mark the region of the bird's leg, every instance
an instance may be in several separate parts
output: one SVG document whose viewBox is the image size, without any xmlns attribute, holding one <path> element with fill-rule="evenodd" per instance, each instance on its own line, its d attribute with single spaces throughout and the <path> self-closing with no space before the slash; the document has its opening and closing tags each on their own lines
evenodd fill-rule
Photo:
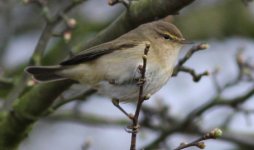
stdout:
<svg viewBox="0 0 254 150">
<path fill-rule="evenodd" d="M 130 114 L 125 111 L 119 104 L 119 100 L 118 99 L 114 99 L 113 97 L 112 102 L 115 107 L 116 107 L 125 115 L 126 115 L 132 122 L 134 118 L 133 114 Z M 131 133 L 135 133 L 133 132 L 137 133 L 139 131 L 140 125 L 132 126 L 134 125 L 128 125 L 125 129 L 126 132 Z"/>
<path fill-rule="evenodd" d="M 140 126 L 138 123 L 136 126 L 130 125 L 125 128 L 125 131 L 129 133 L 138 133 L 140 128 Z"/>
<path fill-rule="evenodd" d="M 144 85 L 146 81 L 146 79 L 138 78 L 140 79 L 136 79 L 137 83 L 135 83 L 139 86 Z"/>
<path fill-rule="evenodd" d="M 133 120 L 133 115 L 128 113 L 120 106 L 119 101 L 118 99 L 113 98 L 112 101 L 113 105 L 117 108 L 131 120 Z"/>
</svg>

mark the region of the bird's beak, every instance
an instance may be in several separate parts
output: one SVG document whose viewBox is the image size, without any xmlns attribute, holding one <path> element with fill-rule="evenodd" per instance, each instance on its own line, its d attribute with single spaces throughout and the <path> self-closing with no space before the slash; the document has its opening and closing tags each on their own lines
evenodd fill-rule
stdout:
<svg viewBox="0 0 254 150">
<path fill-rule="evenodd" d="M 184 39 L 180 39 L 178 42 L 178 43 L 183 44 L 195 44 L 193 43 L 195 42 Z"/>
</svg>

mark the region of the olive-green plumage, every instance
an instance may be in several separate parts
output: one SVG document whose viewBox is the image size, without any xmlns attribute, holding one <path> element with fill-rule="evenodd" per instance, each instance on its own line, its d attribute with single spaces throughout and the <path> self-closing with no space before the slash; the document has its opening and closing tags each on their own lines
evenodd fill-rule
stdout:
<svg viewBox="0 0 254 150">
<path fill-rule="evenodd" d="M 144 94 L 152 94 L 159 90 L 167 81 L 171 76 L 175 62 L 178 56 L 178 53 L 185 41 L 181 33 L 173 24 L 162 21 L 155 21 L 155 22 L 144 24 L 131 31 L 112 41 L 90 48 L 79 53 L 75 56 L 55 66 L 42 67 L 32 66 L 26 68 L 27 72 L 33 75 L 34 79 L 44 82 L 45 81 L 53 81 L 57 80 L 70 79 L 78 81 L 83 84 L 89 85 L 92 88 L 96 89 L 101 93 L 110 97 L 122 100 L 122 101 L 135 100 L 138 96 L 138 88 L 136 79 L 140 78 L 140 73 L 137 66 L 142 65 L 142 56 L 143 56 L 146 43 L 150 43 L 150 48 L 147 61 L 146 76 L 147 80 L 144 86 Z"/>
</svg>

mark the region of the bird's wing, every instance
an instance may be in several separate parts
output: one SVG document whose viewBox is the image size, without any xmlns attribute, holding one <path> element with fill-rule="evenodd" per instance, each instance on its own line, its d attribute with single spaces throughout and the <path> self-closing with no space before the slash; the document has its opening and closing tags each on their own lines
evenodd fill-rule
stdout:
<svg viewBox="0 0 254 150">
<path fill-rule="evenodd" d="M 114 41 L 102 44 L 99 45 L 88 49 L 83 51 L 79 53 L 75 56 L 71 58 L 60 63 L 60 65 L 64 65 L 63 66 L 67 65 L 71 65 L 80 64 L 80 63 L 89 61 L 97 58 L 103 55 L 108 54 L 116 50 L 121 50 L 131 48 L 136 46 L 140 44 L 141 42 L 142 41 L 130 40 L 123 41 L 117 40 Z"/>
</svg>

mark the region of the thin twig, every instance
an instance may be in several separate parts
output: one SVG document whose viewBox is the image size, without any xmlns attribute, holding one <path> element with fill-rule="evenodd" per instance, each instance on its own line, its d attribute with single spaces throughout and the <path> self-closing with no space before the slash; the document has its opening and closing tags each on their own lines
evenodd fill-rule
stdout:
<svg viewBox="0 0 254 150">
<path fill-rule="evenodd" d="M 235 61 L 237 65 L 238 69 L 238 72 L 236 77 L 231 81 L 223 85 L 220 85 L 217 77 L 219 72 L 220 72 L 220 68 L 217 68 L 211 73 L 212 81 L 214 85 L 218 95 L 220 96 L 225 90 L 231 87 L 235 86 L 241 82 L 242 82 L 244 77 L 249 75 L 247 74 L 246 76 L 245 70 L 251 70 L 251 66 L 250 66 L 249 62 L 247 62 L 244 58 L 243 51 L 241 48 L 237 53 L 235 57 Z"/>
<path fill-rule="evenodd" d="M 133 123 L 132 126 L 132 130 L 131 143 L 130 150 L 136 150 L 136 140 L 137 132 L 139 127 L 138 122 L 138 120 L 142 105 L 144 101 L 144 100 L 149 99 L 147 96 L 143 96 L 143 94 L 144 86 L 146 78 L 145 76 L 147 63 L 147 55 L 149 51 L 150 45 L 151 44 L 146 44 L 145 51 L 144 49 L 143 62 L 143 66 L 139 66 L 139 69 L 141 73 L 141 76 L 139 84 L 139 96 L 137 105 L 134 117 L 132 119 Z"/>
<path fill-rule="evenodd" d="M 173 150 L 180 150 L 190 147 L 194 146 L 200 148 L 200 149 L 204 149 L 205 147 L 205 143 L 202 141 L 210 139 L 216 139 L 222 136 L 222 131 L 219 129 L 217 128 L 213 130 L 206 134 L 194 141 L 190 143 L 182 143 L 176 148 Z"/>
<path fill-rule="evenodd" d="M 72 2 L 68 5 L 61 10 L 63 11 L 59 11 L 59 13 L 53 18 L 55 18 L 53 22 L 58 22 L 62 20 L 62 15 L 60 14 L 67 14 L 68 13 L 75 7 L 88 0 L 72 0 Z"/>
<path fill-rule="evenodd" d="M 188 73 L 193 77 L 193 81 L 197 82 L 204 76 L 210 75 L 209 74 L 209 72 L 207 71 L 202 72 L 204 73 L 198 74 L 196 73 L 195 70 L 192 69 L 184 66 L 184 65 L 192 56 L 192 55 L 198 51 L 204 50 L 210 47 L 209 46 L 208 44 L 203 44 L 203 43 L 192 47 L 185 55 L 182 59 L 180 59 L 178 63 L 175 67 L 173 71 L 172 77 L 173 76 L 177 76 L 179 72 L 184 72 Z"/>
<path fill-rule="evenodd" d="M 64 112 L 57 113 L 46 118 L 46 121 L 53 122 L 64 121 L 68 121 L 86 125 L 94 127 L 96 126 L 101 127 L 110 127 L 108 128 L 115 127 L 121 127 L 129 122 L 128 121 L 127 119 L 117 119 L 107 118 L 104 116 L 99 116 L 94 114 L 86 113 L 88 112 L 78 114 L 78 115 L 72 111 L 62 111 Z M 235 134 L 229 136 L 230 131 L 227 130 L 223 132 L 223 136 L 219 139 L 224 140 L 238 145 L 242 148 L 245 147 L 249 147 L 245 149 L 253 149 L 254 145 L 252 141 L 250 140 L 245 140 L 247 139 L 251 139 L 251 135 L 246 134 L 242 134 L 240 139 L 239 134 Z M 203 136 L 206 132 L 202 131 L 199 129 L 196 130 L 192 128 L 188 128 L 185 130 L 183 130 L 176 132 L 180 134 L 185 134 L 193 136 Z M 158 128 L 153 126 L 153 125 L 142 123 L 144 128 L 154 131 L 154 132 L 159 131 L 163 131 L 164 129 L 165 128 L 158 127 Z M 176 122 L 172 121 L 169 123 L 176 124 Z M 159 118 L 162 115 L 158 114 L 157 114 Z M 152 123 L 152 120 L 147 120 L 151 122 L 148 123 Z M 223 130 L 223 127 L 219 127 L 222 128 Z M 151 119 L 151 117 L 148 118 Z M 169 129 L 169 128 L 170 127 L 166 128 Z M 162 125 L 161 123 L 160 126 Z M 237 135 L 239 136 L 234 136 Z"/>
<path fill-rule="evenodd" d="M 211 72 L 211 79 L 216 91 L 218 95 L 222 95 L 221 94 L 223 91 L 223 89 L 220 85 L 219 80 L 218 82 L 218 77 L 217 77 L 220 70 L 220 69 L 218 66 L 215 70 L 214 68 L 214 71 Z"/>
<path fill-rule="evenodd" d="M 202 43 L 197 45 L 196 45 L 191 48 L 182 59 L 180 59 L 177 65 L 177 66 L 181 66 L 185 64 L 187 61 L 188 60 L 192 57 L 192 55 L 198 51 L 204 50 L 209 48 L 209 45 L 207 44 Z"/>
<path fill-rule="evenodd" d="M 207 111 L 217 106 L 226 106 L 236 108 L 237 106 L 238 105 L 243 103 L 250 99 L 250 98 L 254 96 L 254 87 L 242 95 L 235 98 L 229 99 L 224 99 L 220 97 L 216 97 L 206 103 L 198 108 L 193 110 L 184 120 L 184 121 L 169 129 L 162 131 L 161 135 L 157 138 L 151 143 L 144 148 L 147 149 L 145 148 L 149 149 L 154 148 L 160 143 L 166 139 L 167 137 L 173 133 L 184 130 L 185 129 L 191 126 L 191 123 L 198 117 L 203 114 Z"/>
<path fill-rule="evenodd" d="M 197 74 L 195 70 L 184 66 L 182 66 L 178 68 L 178 71 L 189 73 L 192 77 L 194 82 L 196 82 L 200 81 L 203 76 L 208 76 L 209 74 L 209 72 L 207 71 L 202 72 L 204 73 Z"/>
</svg>

